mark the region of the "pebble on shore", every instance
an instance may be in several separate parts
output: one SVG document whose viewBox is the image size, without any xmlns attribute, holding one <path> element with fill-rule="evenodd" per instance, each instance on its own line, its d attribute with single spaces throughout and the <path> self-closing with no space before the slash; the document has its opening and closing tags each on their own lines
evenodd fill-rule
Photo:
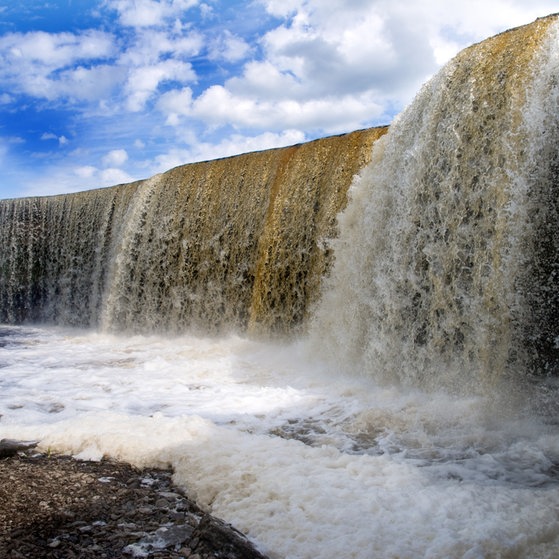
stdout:
<svg viewBox="0 0 559 559">
<path fill-rule="evenodd" d="M 7 559 L 106 559 L 147 557 L 155 559 L 267 559 L 245 536 L 229 525 L 205 512 L 172 484 L 172 471 L 155 469 L 139 470 L 127 464 L 105 460 L 98 462 L 81 461 L 65 456 L 39 454 L 30 446 L 1 454 L 0 467 L 0 557 Z"/>
</svg>

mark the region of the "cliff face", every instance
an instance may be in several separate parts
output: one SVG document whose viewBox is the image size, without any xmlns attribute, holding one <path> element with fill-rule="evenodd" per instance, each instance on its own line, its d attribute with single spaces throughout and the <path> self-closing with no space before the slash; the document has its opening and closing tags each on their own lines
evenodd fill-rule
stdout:
<svg viewBox="0 0 559 559">
<path fill-rule="evenodd" d="M 373 128 L 293 146 L 182 166 L 147 180 L 110 188 L 60 196 L 0 201 L 0 322 L 12 323 L 35 321 L 133 331 L 187 331 L 219 332 L 231 329 L 266 335 L 297 329 L 304 323 L 309 305 L 317 298 L 320 282 L 331 261 L 326 241 L 336 235 L 336 214 L 346 205 L 346 193 L 354 175 L 370 161 L 373 142 L 386 132 L 386 128 Z"/>
</svg>

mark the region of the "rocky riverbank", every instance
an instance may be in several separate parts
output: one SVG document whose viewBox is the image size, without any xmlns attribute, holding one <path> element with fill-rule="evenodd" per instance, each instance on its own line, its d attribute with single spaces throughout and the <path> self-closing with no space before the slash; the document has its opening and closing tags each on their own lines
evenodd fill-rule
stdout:
<svg viewBox="0 0 559 559">
<path fill-rule="evenodd" d="M 215 559 L 266 559 L 245 536 L 229 525 L 204 512 L 172 484 L 172 472 L 165 470 L 138 470 L 129 465 L 110 461 L 92 462 L 82 461 L 63 456 L 49 456 L 28 450 L 0 460 L 0 557 L 7 559 L 107 559 L 145 557 L 156 559 Z"/>
</svg>

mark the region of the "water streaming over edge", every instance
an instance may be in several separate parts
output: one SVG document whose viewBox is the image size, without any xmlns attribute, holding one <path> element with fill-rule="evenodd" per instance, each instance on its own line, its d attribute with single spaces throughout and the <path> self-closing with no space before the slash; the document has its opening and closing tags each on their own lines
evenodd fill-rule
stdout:
<svg viewBox="0 0 559 559">
<path fill-rule="evenodd" d="M 375 146 L 373 160 L 351 187 L 349 206 L 340 217 L 341 237 L 334 242 L 335 265 L 317 312 L 315 334 L 342 366 L 356 367 L 382 380 L 432 388 L 444 386 L 450 389 L 486 389 L 511 377 L 525 376 L 527 371 L 552 374 L 557 367 L 559 236 L 558 155 L 559 130 L 558 75 L 559 53 L 556 18 L 549 18 L 497 36 L 463 51 L 423 88 L 414 101 Z"/>
</svg>

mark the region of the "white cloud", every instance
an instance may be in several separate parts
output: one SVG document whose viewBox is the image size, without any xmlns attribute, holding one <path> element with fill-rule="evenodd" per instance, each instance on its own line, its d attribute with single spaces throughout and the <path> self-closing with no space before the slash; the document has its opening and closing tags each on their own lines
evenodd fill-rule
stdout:
<svg viewBox="0 0 559 559">
<path fill-rule="evenodd" d="M 191 114 L 216 127 L 231 124 L 240 128 L 281 130 L 288 128 L 298 128 L 333 132 L 343 130 L 350 130 L 364 122 L 375 117 L 381 117 L 383 109 L 375 100 L 374 95 L 370 94 L 310 98 L 306 100 L 286 99 L 275 101 L 234 95 L 223 86 L 213 86 L 207 90 L 192 103 Z"/>
<path fill-rule="evenodd" d="M 52 98 L 62 97 L 74 100 L 81 100 L 92 101 L 110 96 L 111 94 L 123 80 L 125 75 L 124 70 L 116 66 L 103 64 L 90 68 L 79 66 L 60 73 L 53 79 L 47 80 L 50 86 L 49 90 Z"/>
<path fill-rule="evenodd" d="M 65 188 L 71 188 L 71 191 L 78 191 L 84 188 L 84 184 L 89 188 L 99 188 L 112 185 L 132 182 L 136 179 L 124 171 L 118 168 L 112 167 L 104 169 L 100 169 L 94 166 L 86 165 L 72 168 L 72 173 L 65 172 L 64 178 L 64 182 L 68 183 L 70 181 L 71 186 Z M 39 189 L 43 186 L 39 184 Z"/>
<path fill-rule="evenodd" d="M 251 52 L 252 48 L 246 41 L 230 32 L 229 30 L 225 30 L 221 35 L 212 42 L 209 54 L 210 59 L 219 60 L 224 60 L 230 62 L 236 62 L 244 59 Z"/>
<path fill-rule="evenodd" d="M 111 99 L 110 105 L 114 106 L 118 98 L 113 94 L 124 93 L 125 105 L 131 111 L 141 110 L 162 82 L 169 80 L 185 83 L 195 80 L 196 76 L 190 63 L 184 60 L 198 54 L 203 45 L 203 38 L 200 33 L 194 31 L 150 30 L 141 29 L 117 51 L 117 39 L 108 33 L 94 30 L 89 30 L 79 33 L 66 33 L 50 34 L 45 32 L 11 33 L 0 37 L 0 81 L 13 92 L 24 93 L 37 98 L 53 101 L 64 99 L 72 102 L 97 101 L 106 106 L 106 99 Z M 6 92 L 1 99 L 5 103 L 10 102 L 14 97 Z M 173 10 L 178 7 L 172 3 Z"/>
<path fill-rule="evenodd" d="M 227 89 L 233 94 L 242 95 L 258 96 L 272 101 L 283 98 L 287 95 L 291 98 L 298 98 L 305 94 L 303 92 L 303 87 L 299 79 L 292 73 L 283 71 L 275 65 L 269 59 L 264 61 L 251 61 L 246 64 L 242 76 L 236 77 L 229 80 L 226 84 Z"/>
<path fill-rule="evenodd" d="M 156 106 L 162 113 L 166 115 L 166 123 L 173 126 L 179 124 L 179 117 L 189 115 L 192 113 L 192 91 L 188 86 L 179 90 L 171 90 L 161 95 Z"/>
<path fill-rule="evenodd" d="M 138 27 L 150 27 L 162 25 L 166 19 L 172 18 L 178 16 L 184 11 L 197 5 L 199 0 L 108 0 L 105 4 L 119 13 L 120 22 L 125 26 Z"/>
<path fill-rule="evenodd" d="M 269 13 L 277 17 L 286 17 L 292 14 L 297 12 L 300 8 L 302 4 L 301 0 L 262 0 L 261 2 L 266 8 Z"/>
<path fill-rule="evenodd" d="M 267 63 L 272 65 L 278 73 L 291 77 L 296 84 L 295 95 L 300 99 L 318 99 L 322 97 L 353 95 L 374 91 L 379 102 L 390 96 L 404 102 L 408 101 L 407 92 L 400 91 L 400 83 L 412 84 L 414 91 L 436 68 L 436 63 L 431 49 L 421 31 L 421 25 L 402 17 L 398 18 L 397 25 L 393 25 L 394 2 L 375 1 L 346 3 L 339 0 L 309 1 L 292 2 L 289 18 L 286 23 L 268 32 L 263 39 Z M 229 85 L 237 92 L 249 92 L 255 84 L 260 87 L 255 74 L 248 67 L 242 77 Z M 277 12 L 279 5 L 266 3 L 270 10 Z M 287 97 L 291 90 L 281 89 Z"/>
<path fill-rule="evenodd" d="M 123 25 L 138 27 L 160 25 L 165 17 L 166 8 L 165 4 L 151 0 L 136 0 L 133 2 L 122 0 L 111 4 L 118 10 L 120 16 L 120 20 Z"/>
<path fill-rule="evenodd" d="M 63 135 L 59 136 L 56 135 L 52 133 L 43 133 L 40 138 L 42 140 L 56 140 L 59 144 L 61 146 L 67 144 L 69 140 Z"/>
<path fill-rule="evenodd" d="M 79 34 L 66 33 L 52 34 L 43 32 L 13 33 L 0 37 L 0 78 L 5 88 L 10 87 L 12 94 L 16 92 L 28 94 L 40 98 L 51 100 L 61 97 L 73 97 L 79 99 L 91 99 L 95 92 L 111 90 L 119 76 L 113 68 L 105 64 L 85 69 L 77 63 L 106 60 L 115 54 L 116 50 L 111 36 L 101 31 L 90 30 Z"/>
<path fill-rule="evenodd" d="M 178 30 L 180 31 L 161 29 L 141 29 L 136 31 L 131 41 L 122 52 L 119 58 L 120 64 L 133 67 L 149 65 L 159 62 L 162 57 L 180 59 L 187 58 L 199 54 L 204 45 L 204 35 L 194 30 Z"/>
<path fill-rule="evenodd" d="M 100 186 L 107 186 L 126 183 L 132 182 L 134 178 L 123 170 L 116 168 L 108 168 L 103 170 L 99 174 Z"/>
<path fill-rule="evenodd" d="M 207 20 L 213 18 L 215 14 L 213 7 L 208 4 L 204 2 L 202 2 L 199 6 L 201 16 L 203 20 Z"/>
<path fill-rule="evenodd" d="M 166 153 L 156 157 L 157 164 L 152 173 L 161 172 L 186 163 L 199 161 L 210 160 L 249 152 L 286 146 L 304 142 L 306 138 L 304 132 L 297 130 L 286 130 L 278 134 L 268 132 L 254 136 L 246 136 L 239 134 L 234 134 L 216 143 L 200 141 L 194 137 L 189 137 L 190 147 L 186 148 L 174 148 Z"/>
<path fill-rule="evenodd" d="M 191 81 L 195 79 L 195 75 L 190 64 L 175 60 L 169 59 L 155 65 L 135 68 L 130 71 L 129 77 L 126 86 L 125 91 L 127 95 L 127 101 L 126 105 L 129 111 L 139 111 L 143 109 L 146 103 L 156 91 L 160 83 L 171 80 L 182 82 Z"/>
<path fill-rule="evenodd" d="M 108 152 L 102 159 L 103 164 L 107 167 L 118 167 L 123 165 L 128 159 L 128 154 L 126 150 L 122 149 L 116 149 Z"/>
<path fill-rule="evenodd" d="M 83 166 L 77 167 L 74 170 L 75 175 L 81 178 L 84 178 L 89 179 L 93 177 L 97 171 L 95 167 L 87 165 Z"/>
<path fill-rule="evenodd" d="M 356 0 L 350 3 L 344 0 L 270 0 L 261 2 L 272 15 L 283 18 L 283 22 L 262 36 L 263 57 L 246 62 L 241 74 L 222 83 L 212 85 L 194 98 L 191 89 L 164 94 L 157 107 L 167 115 L 167 124 L 179 125 L 182 117 L 196 118 L 210 127 L 234 126 L 239 129 L 279 131 L 288 127 L 329 133 L 367 125 L 380 120 L 389 121 L 388 113 L 408 104 L 419 88 L 439 66 L 462 48 L 503 29 L 503 21 L 507 27 L 531 20 L 552 4 L 548 1 L 529 8 L 519 2 L 496 0 L 489 11 L 485 0 L 459 1 L 450 4 L 444 0 L 426 0 L 406 4 L 385 0 Z"/>
<path fill-rule="evenodd" d="M 111 35 L 101 31 L 93 30 L 88 30 L 78 34 L 70 33 L 61 33 L 53 34 L 40 31 L 25 33 L 11 33 L 0 37 L 0 52 L 4 62 L 10 64 L 34 64 L 49 68 L 58 68 L 67 66 L 81 60 L 105 58 L 114 54 L 115 48 Z"/>
</svg>

